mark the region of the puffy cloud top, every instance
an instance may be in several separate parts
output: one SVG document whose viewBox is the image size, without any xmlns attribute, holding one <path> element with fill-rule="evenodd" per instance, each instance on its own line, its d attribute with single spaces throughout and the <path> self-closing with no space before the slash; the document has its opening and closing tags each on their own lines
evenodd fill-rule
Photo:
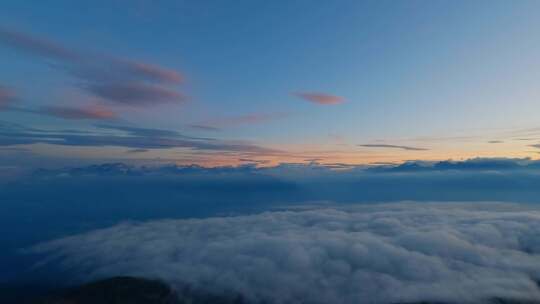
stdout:
<svg viewBox="0 0 540 304">
<path fill-rule="evenodd" d="M 540 277 L 540 210 L 521 205 L 488 203 L 403 203 L 348 207 L 305 208 L 296 210 L 268 212 L 255 215 L 184 220 L 163 220 L 140 223 L 127 223 L 37 245 L 30 251 L 48 255 L 48 263 L 59 262 L 68 269 L 75 269 L 87 279 L 118 275 L 136 275 L 163 279 L 177 287 L 188 285 L 207 292 L 241 294 L 253 302 L 280 303 L 387 303 L 426 301 L 467 303 L 499 298 L 523 300 L 540 300 L 540 290 L 536 282 Z"/>
</svg>

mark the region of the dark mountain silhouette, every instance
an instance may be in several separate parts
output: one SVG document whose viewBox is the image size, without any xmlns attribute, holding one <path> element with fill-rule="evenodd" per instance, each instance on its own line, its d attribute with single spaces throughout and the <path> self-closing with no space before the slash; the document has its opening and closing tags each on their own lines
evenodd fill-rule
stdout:
<svg viewBox="0 0 540 304">
<path fill-rule="evenodd" d="M 179 303 L 176 294 L 165 284 L 159 281 L 127 277 L 116 277 L 108 279 L 102 280 L 63 290 L 52 291 L 50 294 L 28 301 L 29 304 L 124 304 L 174 304 Z"/>
<path fill-rule="evenodd" d="M 130 277 L 115 277 L 107 279 L 101 280 L 74 287 L 64 289 L 54 290 L 47 293 L 22 302 L 17 300 L 13 302 L 18 304 L 22 303 L 27 304 L 189 304 L 244 304 L 245 302 L 242 297 L 238 295 L 232 296 L 226 296 L 216 295 L 195 291 L 187 286 L 180 290 L 173 290 L 166 284 L 158 280 L 154 280 Z"/>
<path fill-rule="evenodd" d="M 107 279 L 101 280 L 74 287 L 63 289 L 53 290 L 31 299 L 24 300 L 25 292 L 20 290 L 21 298 L 14 298 L 12 302 L 7 304 L 15 303 L 20 304 L 250 304 L 240 295 L 216 295 L 194 290 L 187 286 L 180 290 L 173 290 L 166 284 L 160 281 L 140 278 L 128 277 L 115 277 Z M 524 301 L 504 299 L 493 299 L 481 302 L 484 304 L 540 304 L 540 301 Z M 421 301 L 423 302 L 391 303 L 394 304 L 453 304 L 455 303 Z M 31 293 L 35 291 L 30 290 L 26 293 Z"/>
</svg>

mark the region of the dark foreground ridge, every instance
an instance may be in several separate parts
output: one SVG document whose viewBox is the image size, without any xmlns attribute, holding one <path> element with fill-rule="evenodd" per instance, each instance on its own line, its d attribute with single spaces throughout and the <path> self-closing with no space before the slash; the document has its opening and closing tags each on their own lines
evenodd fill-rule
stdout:
<svg viewBox="0 0 540 304">
<path fill-rule="evenodd" d="M 17 301 L 13 303 L 38 304 L 251 304 L 239 295 L 233 296 L 218 296 L 194 291 L 188 288 L 179 291 L 175 291 L 166 284 L 158 280 L 154 280 L 130 277 L 115 277 L 89 283 L 75 287 L 53 291 L 46 294 L 27 301 Z M 493 299 L 482 303 L 503 304 L 540 304 L 540 301 L 530 302 L 526 302 L 511 300 L 497 299 Z M 414 303 L 390 303 L 393 304 L 452 304 L 454 303 L 434 302 L 418 302 Z"/>
<path fill-rule="evenodd" d="M 237 296 L 233 297 L 217 296 L 195 292 L 187 288 L 179 291 L 175 291 L 166 284 L 158 280 L 154 280 L 130 277 L 115 277 L 89 283 L 79 286 L 61 290 L 57 290 L 30 300 L 25 303 L 32 304 L 188 304 L 240 304 L 245 303 L 241 297 Z"/>
<path fill-rule="evenodd" d="M 28 304 L 96 304 L 100 303 L 107 304 L 119 303 L 144 304 L 173 304 L 180 303 L 175 294 L 167 285 L 159 281 L 127 277 L 116 277 L 108 279 L 102 280 L 63 290 L 54 291 L 48 294 L 29 301 Z"/>
</svg>

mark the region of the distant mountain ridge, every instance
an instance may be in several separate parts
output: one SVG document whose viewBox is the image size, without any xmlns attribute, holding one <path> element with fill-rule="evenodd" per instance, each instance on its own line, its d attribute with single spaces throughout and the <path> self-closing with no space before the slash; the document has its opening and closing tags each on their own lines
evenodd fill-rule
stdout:
<svg viewBox="0 0 540 304">
<path fill-rule="evenodd" d="M 244 174 L 267 173 L 273 174 L 286 173 L 325 172 L 337 170 L 343 170 L 347 172 L 364 172 L 396 173 L 442 171 L 500 171 L 523 170 L 540 170 L 540 160 L 504 158 L 474 158 L 460 161 L 447 160 L 430 162 L 424 161 L 408 161 L 398 164 L 361 165 L 339 164 L 325 164 L 316 162 L 304 163 L 283 163 L 275 166 L 259 167 L 257 163 L 246 163 L 236 166 L 205 167 L 198 165 L 181 165 L 171 164 L 159 166 L 138 166 L 122 163 L 107 163 L 78 167 L 71 167 L 55 169 L 38 169 L 33 172 L 33 177 L 65 177 L 88 176 L 136 176 L 159 175 L 206 174 L 230 174 L 239 173 Z"/>
</svg>

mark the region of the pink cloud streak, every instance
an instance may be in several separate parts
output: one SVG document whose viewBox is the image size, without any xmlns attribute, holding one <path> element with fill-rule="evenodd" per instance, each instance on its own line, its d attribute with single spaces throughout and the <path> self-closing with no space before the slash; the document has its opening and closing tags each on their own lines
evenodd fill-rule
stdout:
<svg viewBox="0 0 540 304">
<path fill-rule="evenodd" d="M 7 108 L 10 103 L 14 100 L 15 96 L 15 95 L 14 91 L 6 87 L 0 86 L 0 109 L 2 109 Z"/>
<path fill-rule="evenodd" d="M 87 119 L 104 120 L 117 118 L 114 112 L 103 106 L 97 105 L 91 105 L 93 106 L 81 107 L 82 108 L 74 107 L 52 106 L 45 107 L 40 110 L 41 113 L 52 116 L 67 119 Z"/>
<path fill-rule="evenodd" d="M 114 56 L 97 54 L 86 51 L 79 51 L 47 39 L 17 31 L 0 28 L 0 45 L 5 45 L 21 52 L 27 53 L 47 60 L 63 70 L 70 75 L 82 81 L 80 88 L 93 95 L 118 104 L 124 104 L 132 106 L 142 106 L 158 104 L 167 101 L 182 101 L 183 95 L 176 91 L 176 88 L 170 86 L 182 83 L 184 79 L 183 75 L 176 71 L 168 68 L 147 63 L 120 58 Z"/>
<path fill-rule="evenodd" d="M 345 101 L 343 97 L 337 96 L 332 95 L 324 93 L 306 92 L 295 92 L 297 93 L 293 93 L 293 95 L 297 96 L 307 101 L 318 104 L 325 105 L 333 105 L 342 103 Z"/>
</svg>

